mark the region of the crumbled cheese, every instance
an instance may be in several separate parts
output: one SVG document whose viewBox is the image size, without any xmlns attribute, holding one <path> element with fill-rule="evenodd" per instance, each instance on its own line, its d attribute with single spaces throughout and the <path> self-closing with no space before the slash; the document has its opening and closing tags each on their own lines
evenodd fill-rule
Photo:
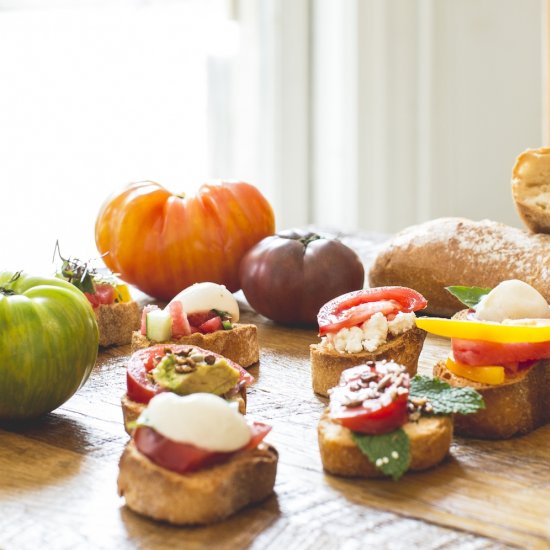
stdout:
<svg viewBox="0 0 550 550">
<path fill-rule="evenodd" d="M 388 321 L 388 329 L 390 333 L 395 336 L 403 333 L 409 330 L 415 326 L 415 321 L 416 317 L 413 312 L 405 313 L 400 311 L 392 321 Z"/>
<path fill-rule="evenodd" d="M 371 352 L 375 351 L 378 347 L 387 341 L 388 327 L 388 323 L 386 317 L 380 312 L 376 313 L 369 319 L 362 324 L 362 349 Z"/>
</svg>

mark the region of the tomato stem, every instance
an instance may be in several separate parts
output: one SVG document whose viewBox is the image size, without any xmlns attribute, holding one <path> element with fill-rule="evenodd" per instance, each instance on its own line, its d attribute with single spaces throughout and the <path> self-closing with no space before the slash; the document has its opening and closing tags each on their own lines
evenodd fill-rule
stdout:
<svg viewBox="0 0 550 550">
<path fill-rule="evenodd" d="M 22 273 L 21 269 L 20 271 L 14 273 L 10 280 L 6 283 L 6 286 L 1 286 L 0 289 L 0 294 L 9 295 L 14 295 L 16 294 L 14 290 L 8 287 L 8 285 L 12 284 L 19 279 Z"/>
</svg>

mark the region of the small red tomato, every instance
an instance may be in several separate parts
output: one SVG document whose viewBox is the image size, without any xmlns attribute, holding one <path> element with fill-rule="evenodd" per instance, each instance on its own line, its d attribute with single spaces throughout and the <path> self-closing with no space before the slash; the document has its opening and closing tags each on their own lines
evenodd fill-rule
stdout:
<svg viewBox="0 0 550 550">
<path fill-rule="evenodd" d="M 362 288 L 364 281 L 364 269 L 360 259 L 355 252 L 336 239 L 326 238 L 311 232 L 300 230 L 287 230 L 262 240 L 245 255 L 240 266 L 240 283 L 245 296 L 252 307 L 261 314 L 268 318 L 281 323 L 297 325 L 314 325 L 318 311 L 323 304 L 339 295 Z"/>
</svg>

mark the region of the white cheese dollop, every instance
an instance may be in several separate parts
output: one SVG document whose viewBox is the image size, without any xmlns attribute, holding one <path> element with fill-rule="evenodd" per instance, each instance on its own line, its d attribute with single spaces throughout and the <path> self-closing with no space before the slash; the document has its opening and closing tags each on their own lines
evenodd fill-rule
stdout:
<svg viewBox="0 0 550 550">
<path fill-rule="evenodd" d="M 528 284 L 519 280 L 508 280 L 502 282 L 490 291 L 480 302 L 477 306 L 474 317 L 479 320 L 496 322 L 500 323 L 508 319 L 541 318 L 550 318 L 550 307 L 544 298 L 538 291 Z"/>
<path fill-rule="evenodd" d="M 251 438 L 251 430 L 244 416 L 240 414 L 236 408 L 220 397 L 212 394 L 198 393 L 185 396 L 179 396 L 170 392 L 163 392 L 152 398 L 149 404 L 139 417 L 138 424 L 143 424 L 153 428 L 162 435 L 176 442 L 192 444 L 206 450 L 222 452 L 230 452 L 235 451 L 247 445 Z"/>
<path fill-rule="evenodd" d="M 239 322 L 239 309 L 237 301 L 231 292 L 223 285 L 210 282 L 195 283 L 183 290 L 171 300 L 171 302 L 178 301 L 182 304 L 183 310 L 188 314 L 214 309 L 227 312 L 231 315 L 232 322 Z"/>
</svg>

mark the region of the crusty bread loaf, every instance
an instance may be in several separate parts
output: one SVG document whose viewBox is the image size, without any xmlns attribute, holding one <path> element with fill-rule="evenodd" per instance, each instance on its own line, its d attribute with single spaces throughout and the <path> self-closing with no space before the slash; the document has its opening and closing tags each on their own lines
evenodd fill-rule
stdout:
<svg viewBox="0 0 550 550">
<path fill-rule="evenodd" d="M 262 501 L 272 493 L 277 469 L 278 453 L 273 447 L 262 444 L 255 450 L 238 453 L 227 462 L 186 474 L 175 473 L 156 465 L 138 451 L 132 440 L 125 449 L 119 462 L 118 493 L 125 498 L 127 506 L 134 511 L 154 519 L 180 525 L 208 524 L 222 520 L 248 505 Z"/>
<path fill-rule="evenodd" d="M 439 362 L 434 368 L 433 376 L 443 380 L 453 386 L 460 387 L 468 386 L 476 389 L 483 397 L 486 407 L 474 414 L 467 415 L 455 414 L 455 432 L 461 435 L 485 439 L 504 439 L 528 433 L 541 426 L 550 422 L 550 359 L 539 362 L 529 370 L 509 379 L 503 385 L 487 385 L 475 382 L 455 375 L 447 369 L 444 362 Z"/>
<path fill-rule="evenodd" d="M 318 428 L 318 439 L 322 463 L 325 470 L 330 473 L 348 477 L 384 477 L 383 473 L 361 452 L 352 439 L 350 430 L 331 420 L 326 409 L 322 416 Z M 409 470 L 417 471 L 427 469 L 441 462 L 448 453 L 452 438 L 453 430 L 453 424 L 450 416 L 435 416 L 433 417 L 423 417 L 417 422 L 409 422 L 404 425 L 403 429 L 409 438 L 411 459 Z"/>
<path fill-rule="evenodd" d="M 103 347 L 114 345 L 122 345 L 129 344 L 132 339 L 132 332 L 139 328 L 141 313 L 136 301 L 115 303 L 109 305 L 100 305 L 94 309 L 99 329 L 99 345 Z"/>
<path fill-rule="evenodd" d="M 521 230 L 488 220 L 476 222 L 462 218 L 442 218 L 408 228 L 389 241 L 378 255 L 370 271 L 369 280 L 372 287 L 390 285 L 409 286 L 424 295 L 428 302 L 425 312 L 435 315 L 450 316 L 464 306 L 446 291 L 444 287 L 454 285 L 493 287 L 505 279 L 519 279 L 535 287 L 550 302 L 550 236 L 530 234 Z"/>
<path fill-rule="evenodd" d="M 244 368 L 248 368 L 259 361 L 259 348 L 256 325 L 250 324 L 242 324 L 236 323 L 231 330 L 220 330 L 209 334 L 196 333 L 162 343 L 173 344 L 193 345 L 221 355 L 235 362 Z M 150 340 L 138 331 L 135 331 L 132 336 L 132 352 L 158 344 L 158 342 Z"/>
<path fill-rule="evenodd" d="M 550 233 L 550 148 L 528 149 L 518 156 L 512 172 L 512 193 L 519 215 L 530 230 L 536 233 Z"/>
<path fill-rule="evenodd" d="M 414 376 L 417 370 L 419 356 L 427 333 L 420 329 L 415 327 L 396 337 L 390 337 L 386 343 L 382 345 L 374 352 L 346 353 L 323 349 L 320 344 L 310 345 L 310 353 L 313 391 L 327 397 L 329 389 L 338 385 L 341 374 L 344 370 L 371 361 L 385 360 L 393 361 L 406 367 L 409 375 Z"/>
<path fill-rule="evenodd" d="M 125 431 L 130 435 L 132 434 L 131 424 L 137 420 L 141 413 L 146 407 L 146 405 L 132 400 L 128 398 L 127 394 L 124 394 L 121 400 L 122 411 Z M 246 386 L 243 385 L 236 396 L 231 399 L 238 403 L 239 411 L 242 415 L 246 413 L 247 395 L 246 390 Z"/>
</svg>

